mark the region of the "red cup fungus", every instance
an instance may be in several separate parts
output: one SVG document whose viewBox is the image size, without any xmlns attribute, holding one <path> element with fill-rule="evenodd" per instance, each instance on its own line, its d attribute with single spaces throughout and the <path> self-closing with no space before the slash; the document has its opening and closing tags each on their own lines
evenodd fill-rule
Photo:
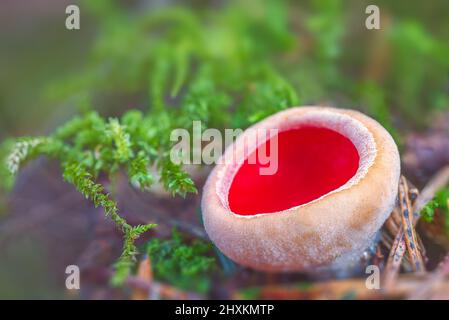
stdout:
<svg viewBox="0 0 449 320">
<path fill-rule="evenodd" d="M 295 107 L 270 116 L 246 130 L 232 145 L 228 146 L 222 158 L 211 173 L 204 187 L 202 201 L 203 218 L 206 230 L 210 238 L 224 254 L 242 265 L 265 271 L 306 271 L 334 265 L 358 257 L 374 240 L 376 234 L 394 207 L 400 173 L 400 160 L 397 147 L 390 135 L 379 123 L 357 111 L 324 107 Z M 263 149 L 267 154 L 276 151 L 276 170 L 268 174 L 261 174 L 261 169 L 267 164 L 259 160 L 258 155 Z M 257 131 L 273 131 L 278 132 L 256 142 L 249 137 Z"/>
</svg>

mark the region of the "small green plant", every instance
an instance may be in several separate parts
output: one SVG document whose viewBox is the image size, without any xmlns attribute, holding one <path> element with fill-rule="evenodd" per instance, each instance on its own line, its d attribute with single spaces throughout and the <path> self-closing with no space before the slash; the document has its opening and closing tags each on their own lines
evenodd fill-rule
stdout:
<svg viewBox="0 0 449 320">
<path fill-rule="evenodd" d="M 449 237 L 449 209 L 448 205 L 449 197 L 449 188 L 443 188 L 436 194 L 435 201 L 437 201 L 438 205 L 439 208 L 444 216 L 445 220 L 445 225 L 446 233 Z"/>
<path fill-rule="evenodd" d="M 208 272 L 216 268 L 216 260 L 211 256 L 213 252 L 211 243 L 198 240 L 194 240 L 191 244 L 185 244 L 185 240 L 178 231 L 173 230 L 172 238 L 168 240 L 154 239 L 148 242 L 145 247 L 148 254 L 151 260 L 154 274 L 156 278 L 167 282 L 175 286 L 186 290 L 190 290 L 201 293 L 206 293 L 210 287 L 210 281 L 208 277 Z"/>
</svg>

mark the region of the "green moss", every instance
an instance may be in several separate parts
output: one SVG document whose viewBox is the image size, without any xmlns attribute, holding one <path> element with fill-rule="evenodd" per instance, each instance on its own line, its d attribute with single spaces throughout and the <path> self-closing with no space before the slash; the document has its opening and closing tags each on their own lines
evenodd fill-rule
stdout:
<svg viewBox="0 0 449 320">
<path fill-rule="evenodd" d="M 261 293 L 261 288 L 253 287 L 255 288 L 249 288 L 241 289 L 239 292 L 240 295 L 242 299 L 247 300 L 255 300 L 259 298 Z"/>
</svg>

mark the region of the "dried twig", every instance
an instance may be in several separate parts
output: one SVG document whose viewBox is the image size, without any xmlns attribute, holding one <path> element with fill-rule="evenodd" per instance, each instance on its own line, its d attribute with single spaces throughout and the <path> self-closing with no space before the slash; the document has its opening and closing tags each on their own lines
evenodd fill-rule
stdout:
<svg viewBox="0 0 449 320">
<path fill-rule="evenodd" d="M 153 300 L 164 299 L 179 299 L 183 300 L 188 299 L 196 300 L 205 298 L 197 294 L 181 290 L 166 284 L 155 281 L 153 275 L 150 258 L 147 256 L 140 262 L 136 276 L 129 276 L 124 284 L 130 287 L 133 289 L 132 300 L 145 300 L 149 299 Z"/>
<path fill-rule="evenodd" d="M 436 271 L 431 274 L 430 278 L 425 281 L 422 285 L 417 288 L 409 295 L 409 299 L 416 300 L 420 300 L 430 298 L 432 298 L 432 295 L 441 284 L 444 283 L 445 279 L 449 274 L 449 253 L 445 258 L 440 264 Z"/>
<path fill-rule="evenodd" d="M 383 279 L 382 280 L 383 286 L 386 290 L 390 290 L 392 287 L 397 275 L 399 271 L 402 260 L 403 255 L 405 254 L 406 248 L 405 242 L 403 238 L 403 232 L 401 228 L 398 233 L 393 243 L 387 262 L 383 275 Z"/>
</svg>

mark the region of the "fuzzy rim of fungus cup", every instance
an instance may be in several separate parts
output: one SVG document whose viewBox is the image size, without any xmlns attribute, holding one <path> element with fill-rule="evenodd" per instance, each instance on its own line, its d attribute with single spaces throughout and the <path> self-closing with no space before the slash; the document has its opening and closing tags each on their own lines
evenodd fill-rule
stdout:
<svg viewBox="0 0 449 320">
<path fill-rule="evenodd" d="M 326 267 L 353 260 L 372 244 L 378 231 L 394 207 L 400 173 L 400 160 L 397 147 L 389 133 L 377 122 L 357 111 L 324 107 L 308 107 L 291 108 L 268 117 L 245 131 L 226 151 L 210 175 L 204 187 L 202 199 L 202 210 L 205 227 L 210 238 L 223 253 L 238 263 L 254 269 L 269 271 L 312 271 L 318 267 Z M 264 145 L 269 144 L 273 136 L 268 136 L 265 140 L 254 145 L 248 144 L 250 133 L 258 130 L 277 129 L 278 171 L 273 175 L 259 176 L 260 163 L 248 164 L 248 157 Z"/>
</svg>

